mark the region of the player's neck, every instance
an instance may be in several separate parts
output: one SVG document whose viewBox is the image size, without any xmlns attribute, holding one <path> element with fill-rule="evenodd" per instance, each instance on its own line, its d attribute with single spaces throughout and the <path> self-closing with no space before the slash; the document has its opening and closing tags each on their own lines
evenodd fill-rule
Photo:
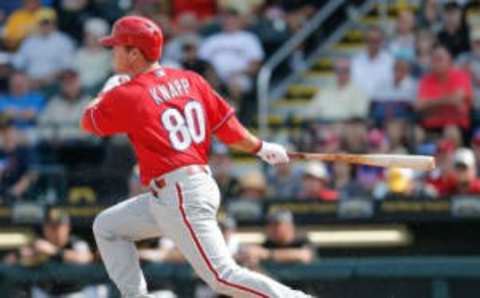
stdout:
<svg viewBox="0 0 480 298">
<path fill-rule="evenodd" d="M 157 62 L 153 62 L 155 63 L 149 63 L 135 69 L 130 72 L 129 75 L 132 78 L 140 74 L 149 72 L 156 69 L 160 67 L 160 64 Z"/>
</svg>

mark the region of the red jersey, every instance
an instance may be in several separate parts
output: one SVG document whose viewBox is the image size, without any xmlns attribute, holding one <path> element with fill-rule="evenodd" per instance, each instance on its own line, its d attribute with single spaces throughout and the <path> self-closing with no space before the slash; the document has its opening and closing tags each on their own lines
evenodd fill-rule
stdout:
<svg viewBox="0 0 480 298">
<path fill-rule="evenodd" d="M 117 133 L 126 133 L 133 145 L 139 164 L 141 180 L 143 184 L 147 185 L 151 179 L 181 167 L 194 164 L 208 164 L 208 153 L 212 136 L 234 113 L 233 108 L 213 90 L 205 80 L 194 72 L 161 67 L 155 70 L 138 75 L 131 80 L 103 94 L 100 102 L 86 110 L 82 120 L 96 135 L 105 136 Z"/>
</svg>

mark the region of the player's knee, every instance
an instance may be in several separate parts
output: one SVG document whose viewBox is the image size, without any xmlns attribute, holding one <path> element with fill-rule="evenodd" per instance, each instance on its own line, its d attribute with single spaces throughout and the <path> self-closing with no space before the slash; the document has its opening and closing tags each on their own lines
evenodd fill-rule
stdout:
<svg viewBox="0 0 480 298">
<path fill-rule="evenodd" d="M 93 232 L 96 237 L 108 235 L 108 217 L 104 214 L 106 213 L 102 212 L 96 216 L 93 223 L 92 228 Z"/>
<path fill-rule="evenodd" d="M 236 265 L 232 264 L 230 265 L 221 267 L 217 269 L 217 273 L 216 277 L 211 280 L 210 286 L 218 293 L 228 295 L 232 295 L 232 290 L 234 290 L 231 285 L 234 280 L 233 276 L 238 273 L 238 271 L 242 269 Z"/>
</svg>

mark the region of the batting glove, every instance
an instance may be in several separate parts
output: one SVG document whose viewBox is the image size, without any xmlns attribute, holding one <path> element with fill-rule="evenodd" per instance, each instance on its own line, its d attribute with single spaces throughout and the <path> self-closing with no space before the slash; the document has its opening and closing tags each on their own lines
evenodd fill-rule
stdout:
<svg viewBox="0 0 480 298">
<path fill-rule="evenodd" d="M 114 88 L 124 83 L 129 81 L 130 79 L 128 75 L 113 75 L 107 80 L 102 89 L 100 93 L 104 93 L 109 91 Z"/>
<path fill-rule="evenodd" d="M 257 153 L 257 157 L 258 156 L 264 161 L 271 165 L 274 165 L 282 163 L 286 163 L 290 160 L 286 150 L 282 145 L 267 142 L 263 141 L 260 149 Z"/>
</svg>

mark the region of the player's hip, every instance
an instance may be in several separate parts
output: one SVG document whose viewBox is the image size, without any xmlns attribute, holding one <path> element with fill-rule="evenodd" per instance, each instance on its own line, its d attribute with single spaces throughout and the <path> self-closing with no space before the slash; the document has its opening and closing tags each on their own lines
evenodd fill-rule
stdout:
<svg viewBox="0 0 480 298">
<path fill-rule="evenodd" d="M 153 196 L 157 199 L 159 204 L 165 205 L 176 206 L 180 205 L 187 206 L 193 206 L 208 205 L 213 208 L 218 209 L 220 202 L 220 193 L 217 184 L 211 175 L 211 171 L 208 165 L 191 165 L 177 169 L 159 177 L 152 179 L 150 185 L 150 189 Z"/>
</svg>

